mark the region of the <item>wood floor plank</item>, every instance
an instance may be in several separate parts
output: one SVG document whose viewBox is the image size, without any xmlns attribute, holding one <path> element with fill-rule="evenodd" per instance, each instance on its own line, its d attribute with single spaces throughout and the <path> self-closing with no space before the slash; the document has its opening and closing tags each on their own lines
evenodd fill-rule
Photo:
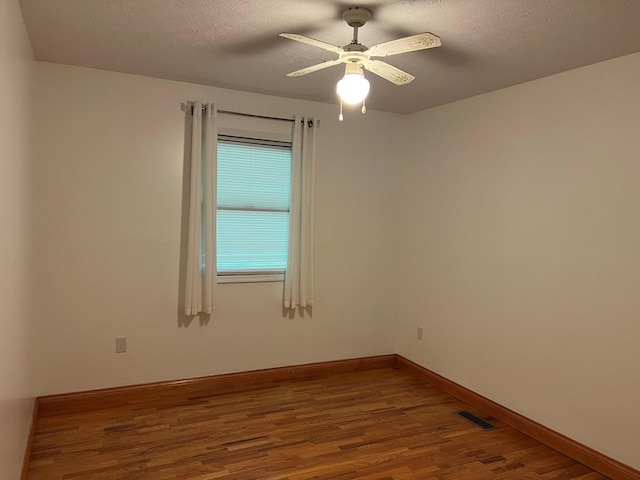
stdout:
<svg viewBox="0 0 640 480">
<path fill-rule="evenodd" d="M 27 475 L 28 480 L 113 479 L 327 480 L 344 479 L 398 480 L 412 479 L 453 480 L 545 479 L 552 480 L 602 480 L 606 478 L 425 383 L 410 372 L 389 368 L 341 373 L 324 378 L 284 380 L 270 385 L 227 392 L 198 390 L 172 394 L 165 389 L 156 398 L 147 397 L 108 407 L 37 418 Z M 498 426 L 495 430 L 483 431 L 455 414 L 458 410 L 466 410 Z"/>
</svg>

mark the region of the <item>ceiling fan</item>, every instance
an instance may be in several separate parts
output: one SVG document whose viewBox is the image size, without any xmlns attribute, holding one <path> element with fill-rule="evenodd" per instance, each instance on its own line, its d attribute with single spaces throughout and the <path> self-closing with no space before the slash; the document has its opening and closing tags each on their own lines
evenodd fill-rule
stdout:
<svg viewBox="0 0 640 480">
<path fill-rule="evenodd" d="M 337 59 L 327 61 L 289 73 L 287 76 L 294 77 L 301 76 L 343 63 L 346 64 L 345 77 L 338 82 L 337 90 L 341 100 L 339 120 L 343 121 L 342 103 L 355 104 L 362 102 L 362 113 L 366 113 L 366 107 L 364 101 L 369 91 L 369 83 L 364 76 L 363 68 L 397 85 L 409 84 L 415 77 L 385 62 L 372 59 L 374 57 L 385 57 L 430 48 L 439 47 L 441 42 L 439 37 L 430 33 L 423 33 L 378 44 L 370 48 L 363 45 L 358 41 L 358 29 L 366 24 L 371 18 L 371 11 L 362 7 L 350 7 L 343 12 L 343 17 L 347 24 L 353 28 L 353 40 L 342 48 L 312 38 L 297 34 L 281 33 L 280 36 L 329 51 L 338 55 Z"/>
</svg>

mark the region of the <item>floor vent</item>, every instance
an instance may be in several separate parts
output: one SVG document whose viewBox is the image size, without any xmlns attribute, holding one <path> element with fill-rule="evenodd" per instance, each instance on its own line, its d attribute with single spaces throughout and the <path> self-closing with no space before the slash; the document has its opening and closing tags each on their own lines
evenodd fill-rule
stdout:
<svg viewBox="0 0 640 480">
<path fill-rule="evenodd" d="M 455 413 L 458 415 L 484 430 L 492 430 L 497 428 L 497 427 L 476 416 L 471 413 L 467 411 L 459 411 Z"/>
</svg>

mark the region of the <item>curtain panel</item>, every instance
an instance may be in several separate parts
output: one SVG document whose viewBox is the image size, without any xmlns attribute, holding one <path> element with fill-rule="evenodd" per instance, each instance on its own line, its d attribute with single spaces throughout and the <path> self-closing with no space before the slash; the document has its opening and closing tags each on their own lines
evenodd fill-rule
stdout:
<svg viewBox="0 0 640 480">
<path fill-rule="evenodd" d="M 188 104 L 184 112 L 191 124 L 191 140 L 189 164 L 189 212 L 185 290 L 184 311 L 186 315 L 191 316 L 201 313 L 213 314 L 215 306 L 216 268 L 216 217 L 217 183 L 216 175 L 217 167 L 217 112 L 215 104 L 206 104 L 196 101 Z"/>
<path fill-rule="evenodd" d="M 299 307 L 306 308 L 314 305 L 314 216 L 315 198 L 314 193 L 315 171 L 315 155 L 317 123 L 315 119 L 296 115 L 294 125 L 292 143 L 292 173 L 289 242 L 287 268 L 285 273 L 284 294 L 283 303 L 285 308 L 292 309 Z"/>
</svg>

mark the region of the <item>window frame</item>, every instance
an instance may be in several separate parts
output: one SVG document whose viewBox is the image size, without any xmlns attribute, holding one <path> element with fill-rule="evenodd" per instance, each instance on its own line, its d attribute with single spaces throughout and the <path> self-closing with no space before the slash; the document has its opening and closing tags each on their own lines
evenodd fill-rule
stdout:
<svg viewBox="0 0 640 480">
<path fill-rule="evenodd" d="M 239 131 L 235 129 L 226 131 L 221 128 L 216 141 L 216 147 L 217 149 L 220 141 L 231 143 L 254 145 L 262 145 L 284 149 L 291 151 L 291 163 L 293 159 L 292 142 L 281 138 L 269 138 L 274 136 L 264 132 L 259 132 L 253 131 L 247 132 Z M 285 277 L 286 267 L 282 270 L 263 270 L 235 272 L 220 272 L 217 268 L 217 262 L 218 246 L 216 242 L 216 281 L 221 284 L 234 283 L 251 283 L 274 282 L 283 282 Z M 286 212 L 284 210 L 280 209 L 228 208 L 223 207 L 222 210 L 258 211 L 278 212 Z M 221 210 L 216 201 L 216 215 Z M 289 214 L 291 206 L 289 202 L 289 207 L 286 211 Z M 291 178 L 289 182 L 291 187 Z"/>
</svg>

